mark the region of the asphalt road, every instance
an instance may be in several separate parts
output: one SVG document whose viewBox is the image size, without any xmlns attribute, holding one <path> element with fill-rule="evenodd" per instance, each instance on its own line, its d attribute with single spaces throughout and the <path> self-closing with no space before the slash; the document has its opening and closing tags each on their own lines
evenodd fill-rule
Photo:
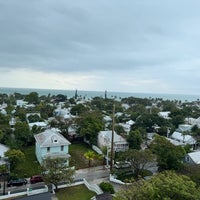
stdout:
<svg viewBox="0 0 200 200">
<path fill-rule="evenodd" d="M 98 179 L 107 178 L 109 178 L 109 170 L 107 169 L 103 166 L 99 166 L 97 167 L 93 167 L 84 169 L 76 170 L 75 179 L 75 180 L 79 180 L 84 178 L 88 181 L 91 182 L 89 181 L 94 181 Z"/>
<path fill-rule="evenodd" d="M 84 178 L 89 182 L 95 182 L 99 183 L 99 180 L 102 179 L 109 179 L 109 170 L 107 169 L 103 166 L 99 166 L 97 167 L 93 167 L 84 169 L 76 170 L 75 177 L 75 181 L 80 180 Z M 7 181 L 5 184 L 5 193 L 7 194 L 9 190 L 12 193 L 14 193 L 26 190 L 28 188 L 36 189 L 37 188 L 41 188 L 45 186 L 44 182 L 43 182 L 32 184 L 31 185 L 28 177 L 28 182 L 26 185 L 18 186 L 7 187 Z M 0 192 L 2 194 L 4 189 L 3 184 L 3 182 L 0 182 L 1 185 Z"/>
</svg>

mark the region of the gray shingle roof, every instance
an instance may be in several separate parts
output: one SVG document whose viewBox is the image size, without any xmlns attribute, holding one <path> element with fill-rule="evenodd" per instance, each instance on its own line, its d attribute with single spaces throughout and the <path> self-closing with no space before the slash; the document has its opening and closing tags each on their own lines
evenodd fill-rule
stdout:
<svg viewBox="0 0 200 200">
<path fill-rule="evenodd" d="M 34 136 L 36 141 L 40 146 L 40 147 L 57 146 L 66 145 L 70 145 L 71 143 L 64 137 L 59 133 L 54 130 L 48 129 L 49 130 L 45 130 L 45 131 Z"/>
</svg>

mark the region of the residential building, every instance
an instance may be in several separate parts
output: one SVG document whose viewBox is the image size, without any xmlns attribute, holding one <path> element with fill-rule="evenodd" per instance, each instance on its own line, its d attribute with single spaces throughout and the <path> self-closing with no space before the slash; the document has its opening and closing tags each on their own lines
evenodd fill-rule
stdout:
<svg viewBox="0 0 200 200">
<path fill-rule="evenodd" d="M 193 125 L 185 124 L 180 124 L 178 127 L 177 131 L 180 132 L 189 132 L 187 133 L 191 132 L 192 126 Z"/>
<path fill-rule="evenodd" d="M 57 131 L 59 130 L 51 129 L 50 129 L 45 130 L 45 131 L 34 136 L 36 141 L 35 148 L 36 152 L 36 156 L 39 163 L 42 164 L 42 161 L 48 157 L 57 158 L 57 157 L 68 158 L 70 157 L 69 152 L 69 145 L 72 144 Z M 68 166 L 68 163 L 67 164 Z"/>
<path fill-rule="evenodd" d="M 108 130 L 109 131 L 100 131 L 98 135 L 98 145 L 100 148 L 104 147 L 111 148 L 112 135 L 112 131 Z M 117 152 L 123 151 L 123 152 L 129 149 L 129 145 L 127 141 L 121 136 L 119 135 L 114 131 L 114 151 Z"/>
<path fill-rule="evenodd" d="M 159 116 L 165 119 L 170 119 L 169 114 L 172 112 L 168 111 L 161 111 L 163 112 L 159 112 L 158 115 Z"/>
<path fill-rule="evenodd" d="M 195 151 L 197 152 L 192 152 L 187 154 L 185 158 L 185 161 L 190 164 L 200 164 L 200 151 Z"/>
<path fill-rule="evenodd" d="M 185 144 L 186 146 L 186 144 L 195 145 L 196 144 L 196 140 L 190 135 L 185 134 L 175 131 L 171 136 L 172 139 L 176 140 Z"/>
<path fill-rule="evenodd" d="M 16 103 L 17 106 L 22 107 L 28 104 L 28 102 L 23 100 L 17 100 Z"/>
</svg>

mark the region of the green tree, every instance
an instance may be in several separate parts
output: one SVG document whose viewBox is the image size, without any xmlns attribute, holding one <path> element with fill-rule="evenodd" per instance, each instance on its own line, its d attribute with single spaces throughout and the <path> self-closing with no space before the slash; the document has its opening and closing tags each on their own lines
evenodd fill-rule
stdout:
<svg viewBox="0 0 200 200">
<path fill-rule="evenodd" d="M 96 154 L 94 153 L 95 152 L 90 150 L 88 151 L 85 153 L 84 152 L 84 156 L 88 161 L 88 165 L 90 168 L 91 164 L 91 160 L 92 162 L 96 156 Z"/>
<path fill-rule="evenodd" d="M 159 166 L 159 170 L 177 170 L 182 168 L 183 166 L 183 159 L 186 153 L 184 148 L 180 146 L 176 146 L 174 145 L 164 137 L 156 135 L 153 141 L 150 145 L 150 150 L 151 148 L 152 152 L 156 154 L 157 158 L 158 166 Z"/>
<path fill-rule="evenodd" d="M 177 129 L 179 124 L 184 124 L 184 119 L 186 118 L 182 115 L 178 115 L 174 116 L 171 120 L 172 123 Z"/>
<path fill-rule="evenodd" d="M 33 135 L 32 135 L 28 125 L 26 122 L 17 122 L 14 127 L 15 128 L 14 131 L 15 139 L 19 145 L 20 146 L 27 146 L 33 139 Z"/>
<path fill-rule="evenodd" d="M 62 94 L 58 94 L 58 96 L 57 94 L 54 100 L 56 103 L 63 102 L 65 102 L 67 100 L 67 96 L 66 96 Z"/>
<path fill-rule="evenodd" d="M 85 137 L 90 143 L 91 144 L 96 144 L 97 142 L 97 138 L 99 131 L 103 130 L 104 126 L 102 118 L 102 114 L 98 112 L 94 112 L 94 111 L 92 112 L 88 112 L 81 114 L 79 118 L 77 119 L 78 131 L 80 134 L 81 135 Z"/>
<path fill-rule="evenodd" d="M 50 118 L 48 117 L 53 117 L 53 112 L 55 108 L 56 107 L 45 102 L 41 102 L 36 106 L 35 110 L 36 108 L 36 111 L 40 112 L 41 116 L 41 118 L 46 119 Z"/>
<path fill-rule="evenodd" d="M 42 121 L 39 115 L 37 114 L 32 114 L 34 115 L 29 115 L 28 118 L 29 123 L 38 122 L 38 121 Z"/>
<path fill-rule="evenodd" d="M 115 125 L 115 132 L 120 135 L 125 135 L 125 132 L 123 126 L 119 125 Z"/>
<path fill-rule="evenodd" d="M 24 108 L 17 107 L 16 109 L 15 116 L 19 118 L 20 121 L 26 121 L 26 109 Z"/>
<path fill-rule="evenodd" d="M 7 125 L 9 122 L 9 117 L 1 113 L 0 114 L 0 126 L 5 125 Z"/>
<path fill-rule="evenodd" d="M 134 174 L 135 178 L 139 178 L 140 175 L 142 175 L 142 172 L 149 163 L 154 161 L 155 157 L 150 150 L 146 149 L 147 150 L 141 150 L 131 149 L 126 152 L 122 153 L 120 157 L 121 157 L 121 160 L 124 160 L 129 161 L 131 168 Z"/>
<path fill-rule="evenodd" d="M 197 188 L 195 183 L 188 177 L 183 175 L 179 175 L 172 171 L 166 171 L 153 176 L 150 180 L 144 181 L 146 180 L 142 180 L 135 182 L 130 186 L 118 192 L 113 200 L 167 200 L 195 200 L 200 199 L 200 192 L 199 188 Z"/>
<path fill-rule="evenodd" d="M 30 104 L 38 104 L 40 102 L 38 93 L 36 92 L 33 92 L 29 93 L 27 96 L 26 94 L 25 101 L 26 101 Z"/>
<path fill-rule="evenodd" d="M 104 193 L 109 192 L 109 193 L 114 194 L 115 192 L 112 184 L 108 182 L 101 182 L 99 186 L 100 186 L 100 187 Z"/>
<path fill-rule="evenodd" d="M 133 149 L 141 149 L 142 137 L 142 136 L 139 130 L 134 130 L 136 131 L 130 131 L 129 135 L 128 136 L 127 140 L 129 143 L 129 147 Z"/>
<path fill-rule="evenodd" d="M 88 111 L 88 108 L 86 107 L 82 104 L 78 104 L 74 106 L 73 106 L 70 111 L 72 115 L 80 115 L 80 114 L 85 112 Z"/>
<path fill-rule="evenodd" d="M 8 159 L 10 163 L 10 167 L 11 171 L 15 169 L 19 163 L 23 162 L 25 159 L 25 155 L 21 150 L 17 149 L 12 149 L 8 150 L 6 153 L 5 151 L 5 156 L 9 158 Z"/>
<path fill-rule="evenodd" d="M 194 136 L 200 136 L 200 128 L 196 125 L 194 125 L 191 130 Z"/>
<path fill-rule="evenodd" d="M 67 161 L 67 159 L 65 158 L 58 158 L 60 157 L 54 158 L 49 157 L 45 159 L 42 164 L 42 172 L 44 179 L 45 182 L 48 183 L 52 184 L 55 186 L 55 190 L 58 191 L 58 185 L 60 182 L 64 182 L 71 183 L 73 180 L 73 178 L 75 171 L 74 169 L 70 168 L 66 165 Z"/>
</svg>

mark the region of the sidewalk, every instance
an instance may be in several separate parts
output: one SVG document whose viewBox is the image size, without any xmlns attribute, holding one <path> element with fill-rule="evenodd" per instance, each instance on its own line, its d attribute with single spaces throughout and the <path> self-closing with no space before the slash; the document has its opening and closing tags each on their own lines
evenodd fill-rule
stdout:
<svg viewBox="0 0 200 200">
<path fill-rule="evenodd" d="M 102 171 L 100 170 L 104 171 L 108 171 L 109 173 L 109 169 L 107 169 L 105 165 L 100 166 L 93 167 L 81 169 L 76 170 L 76 173 L 86 173 L 94 171 Z"/>
</svg>

